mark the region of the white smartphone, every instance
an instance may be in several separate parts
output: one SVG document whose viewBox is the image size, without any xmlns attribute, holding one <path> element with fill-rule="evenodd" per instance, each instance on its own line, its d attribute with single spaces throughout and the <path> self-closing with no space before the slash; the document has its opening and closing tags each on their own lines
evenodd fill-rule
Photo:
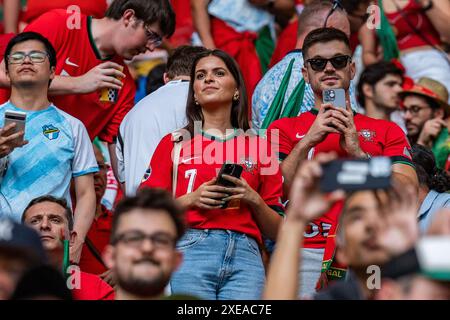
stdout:
<svg viewBox="0 0 450 320">
<path fill-rule="evenodd" d="M 17 111 L 7 110 L 9 111 L 5 111 L 4 127 L 5 127 L 11 123 L 16 123 L 16 125 L 12 130 L 13 133 L 16 133 L 20 131 L 24 131 L 25 133 L 26 113 L 24 112 Z M 22 139 L 19 140 L 23 140 L 23 137 Z"/>
<path fill-rule="evenodd" d="M 323 90 L 323 102 L 326 103 L 331 103 L 334 107 L 338 108 L 342 108 L 345 109 L 346 107 L 346 101 L 345 90 L 343 89 L 325 89 L 327 90 Z"/>
</svg>

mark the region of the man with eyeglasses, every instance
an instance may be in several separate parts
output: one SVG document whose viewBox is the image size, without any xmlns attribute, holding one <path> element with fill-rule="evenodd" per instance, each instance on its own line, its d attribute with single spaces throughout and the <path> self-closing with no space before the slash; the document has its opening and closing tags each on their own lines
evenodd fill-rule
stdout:
<svg viewBox="0 0 450 320">
<path fill-rule="evenodd" d="M 65 269 L 66 256 L 64 240 L 67 240 L 69 245 L 69 251 L 72 249 L 78 235 L 73 228 L 74 224 L 72 211 L 67 204 L 66 200 L 47 195 L 45 195 L 32 200 L 25 209 L 22 216 L 22 223 L 30 227 L 39 233 L 40 239 L 48 257 L 50 265 L 64 273 L 67 280 L 68 289 L 70 289 L 74 300 L 114 300 L 114 290 L 97 275 L 84 272 L 75 266 Z"/>
<path fill-rule="evenodd" d="M 403 107 L 402 111 L 407 131 L 408 138 L 411 144 L 420 144 L 432 150 L 436 159 L 436 164 L 439 169 L 444 169 L 446 165 L 450 153 L 448 128 L 448 118 L 450 114 L 450 105 L 447 103 L 449 94 L 445 86 L 437 81 L 429 78 L 423 77 L 410 88 L 406 89 L 400 93 L 403 103 Z"/>
<path fill-rule="evenodd" d="M 175 17 L 169 0 L 114 0 L 106 12 L 104 18 L 98 19 L 60 9 L 49 11 L 30 23 L 25 30 L 40 33 L 51 42 L 57 53 L 57 63 L 55 73 L 55 78 L 50 87 L 49 92 L 52 101 L 63 110 L 82 121 L 86 127 L 91 139 L 98 137 L 109 144 L 111 161 L 115 170 L 115 143 L 119 126 L 125 115 L 134 106 L 135 86 L 134 81 L 123 60 L 130 60 L 138 54 L 153 50 L 162 43 L 162 36 L 170 36 L 175 31 Z M 3 86 L 9 87 L 8 81 L 3 79 Z M 2 75 L 0 70 L 0 80 Z"/>
<path fill-rule="evenodd" d="M 299 164 L 322 153 L 334 151 L 340 158 L 351 158 L 366 159 L 376 156 L 389 156 L 392 160 L 393 178 L 417 187 L 417 176 L 411 162 L 410 147 L 402 130 L 394 123 L 383 120 L 373 119 L 352 111 L 349 101 L 349 84 L 355 73 L 355 65 L 350 56 L 351 51 L 347 35 L 339 30 L 331 28 L 319 28 L 311 32 L 306 36 L 303 46 L 303 55 L 305 64 L 302 70 L 305 81 L 311 85 L 315 98 L 315 107 L 310 111 L 293 118 L 283 118 L 272 123 L 268 130 L 268 139 L 278 138 L 279 143 L 278 150 L 284 182 L 284 194 L 288 196 L 293 178 Z M 342 202 L 337 202 L 324 216 L 311 222 L 305 232 L 305 236 L 302 265 L 300 271 L 301 284 L 300 295 L 312 294 L 322 269 L 324 274 L 341 276 L 345 275 L 345 267 L 332 265 L 334 254 L 334 238 L 338 217 L 342 209 Z M 338 89 L 343 88 L 346 93 L 347 105 L 337 107 L 323 103 L 322 91 L 326 89 Z M 324 275 L 321 280 L 327 281 Z"/>
<path fill-rule="evenodd" d="M 106 263 L 115 275 L 117 283 L 116 300 L 137 300 L 158 299 L 164 297 L 164 290 L 167 285 L 173 272 L 178 268 L 182 261 L 182 253 L 176 249 L 176 243 L 184 233 L 184 224 L 182 220 L 182 212 L 178 207 L 170 194 L 161 189 L 144 189 L 139 191 L 135 197 L 126 198 L 119 203 L 115 209 L 111 234 L 111 244 L 106 248 L 103 256 Z"/>
<path fill-rule="evenodd" d="M 78 262 L 83 242 L 92 221 L 95 208 L 95 197 L 93 179 L 93 173 L 98 171 L 97 165 L 87 131 L 82 122 L 61 110 L 48 100 L 48 88 L 55 76 L 56 53 L 50 42 L 41 35 L 33 32 L 25 32 L 14 37 L 9 43 L 5 51 L 6 72 L 12 87 L 10 100 L 0 107 L 0 157 L 3 164 L 2 177 L 0 185 L 0 216 L 8 216 L 16 221 L 20 221 L 24 208 L 32 199 L 45 194 L 63 198 L 71 205 L 70 186 L 73 179 L 76 203 L 74 228 L 79 236 L 72 251 L 72 260 Z M 25 114 L 24 130 L 16 130 L 18 123 L 5 124 L 5 115 L 7 111 Z"/>
</svg>

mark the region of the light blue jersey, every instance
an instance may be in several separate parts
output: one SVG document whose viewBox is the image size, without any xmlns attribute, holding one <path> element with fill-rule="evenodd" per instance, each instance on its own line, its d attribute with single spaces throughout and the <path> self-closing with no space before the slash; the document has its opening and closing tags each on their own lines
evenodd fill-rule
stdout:
<svg viewBox="0 0 450 320">
<path fill-rule="evenodd" d="M 249 31 L 258 32 L 264 27 L 271 24 L 273 21 L 273 16 L 267 11 L 250 4 L 247 0 L 236 0 L 232 1 L 228 0 L 211 0 L 208 6 L 208 13 L 213 16 L 222 20 L 234 29 L 239 32 Z"/>
<path fill-rule="evenodd" d="M 8 102 L 0 106 L 0 127 L 4 127 L 4 115 L 6 110 L 26 112 L 25 139 L 30 142 L 21 148 L 16 148 L 8 157 L 8 163 L 0 184 L 0 217 L 8 216 L 16 221 L 20 221 L 23 211 L 31 200 L 37 197 L 48 194 L 65 199 L 71 204 L 69 190 L 72 177 L 76 177 L 99 171 L 89 136 L 86 129 L 80 121 L 52 105 L 43 110 L 35 111 L 22 110 Z"/>
<path fill-rule="evenodd" d="M 252 126 L 255 130 L 260 128 L 275 97 L 289 64 L 292 59 L 295 59 L 292 70 L 283 105 L 285 105 L 294 89 L 303 78 L 302 69 L 304 62 L 301 50 L 297 49 L 290 52 L 278 63 L 269 70 L 266 73 L 255 88 L 252 98 Z M 310 85 L 306 83 L 303 102 L 300 108 L 299 114 L 311 110 L 315 105 L 315 100 L 314 93 Z M 354 82 L 351 81 L 349 91 L 352 108 L 356 111 L 357 109 L 357 104 L 355 96 L 355 89 Z"/>
</svg>

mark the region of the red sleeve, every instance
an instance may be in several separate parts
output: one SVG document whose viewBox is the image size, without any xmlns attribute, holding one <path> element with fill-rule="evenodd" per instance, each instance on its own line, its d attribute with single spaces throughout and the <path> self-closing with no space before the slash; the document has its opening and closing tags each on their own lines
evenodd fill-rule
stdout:
<svg viewBox="0 0 450 320">
<path fill-rule="evenodd" d="M 143 180 L 139 188 L 148 187 L 162 188 L 172 192 L 172 170 L 173 166 L 172 155 L 173 146 L 172 137 L 170 133 L 161 140 L 156 149 L 153 155 Z"/>
<path fill-rule="evenodd" d="M 286 129 L 284 129 L 288 127 L 285 124 L 286 118 L 280 119 L 273 122 L 269 127 L 267 131 L 267 137 L 270 144 L 280 160 L 284 160 L 287 157 L 294 147 Z"/>
<path fill-rule="evenodd" d="M 111 143 L 115 140 L 118 134 L 119 127 L 123 119 L 129 111 L 134 105 L 134 103 L 136 88 L 134 81 L 127 67 L 125 65 L 124 69 L 124 73 L 126 76 L 124 80 L 124 84 L 121 90 L 120 90 L 116 108 L 113 117 L 103 129 L 101 133 L 98 135 L 101 140 Z"/>
<path fill-rule="evenodd" d="M 261 197 L 267 205 L 280 214 L 284 216 L 284 207 L 282 201 L 283 182 L 278 159 L 274 156 L 269 156 L 269 158 L 263 160 L 260 165 L 260 183 L 258 191 Z M 259 143 L 266 143 L 266 141 L 261 139 Z M 270 162 L 265 160 L 270 159 Z"/>
<path fill-rule="evenodd" d="M 399 126 L 392 122 L 388 122 L 388 129 L 386 130 L 385 145 L 383 151 L 383 155 L 391 158 L 393 163 L 402 163 L 412 165 L 411 147 L 404 132 Z"/>
<path fill-rule="evenodd" d="M 39 33 L 48 39 L 52 44 L 56 51 L 63 45 L 66 33 L 67 28 L 66 23 L 66 18 L 67 14 L 65 10 L 52 10 L 42 15 L 27 26 L 24 30 L 24 32 L 31 31 Z"/>
</svg>

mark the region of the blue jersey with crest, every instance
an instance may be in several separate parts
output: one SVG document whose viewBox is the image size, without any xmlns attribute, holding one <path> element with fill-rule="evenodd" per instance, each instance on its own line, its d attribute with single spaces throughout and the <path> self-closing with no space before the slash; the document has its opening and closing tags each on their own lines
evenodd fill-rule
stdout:
<svg viewBox="0 0 450 320">
<path fill-rule="evenodd" d="M 52 105 L 43 110 L 33 111 L 22 110 L 14 106 L 10 101 L 0 106 L 0 127 L 4 127 L 4 115 L 7 110 L 26 112 L 25 139 L 29 142 L 24 147 L 14 149 L 8 156 L 8 164 L 2 175 L 0 185 L 0 216 L 8 216 L 17 221 L 21 219 L 23 211 L 31 200 L 37 197 L 50 194 L 56 197 L 65 198 L 70 205 L 70 183 L 72 178 L 96 172 L 98 169 L 92 145 L 85 127 L 80 121 Z"/>
</svg>

